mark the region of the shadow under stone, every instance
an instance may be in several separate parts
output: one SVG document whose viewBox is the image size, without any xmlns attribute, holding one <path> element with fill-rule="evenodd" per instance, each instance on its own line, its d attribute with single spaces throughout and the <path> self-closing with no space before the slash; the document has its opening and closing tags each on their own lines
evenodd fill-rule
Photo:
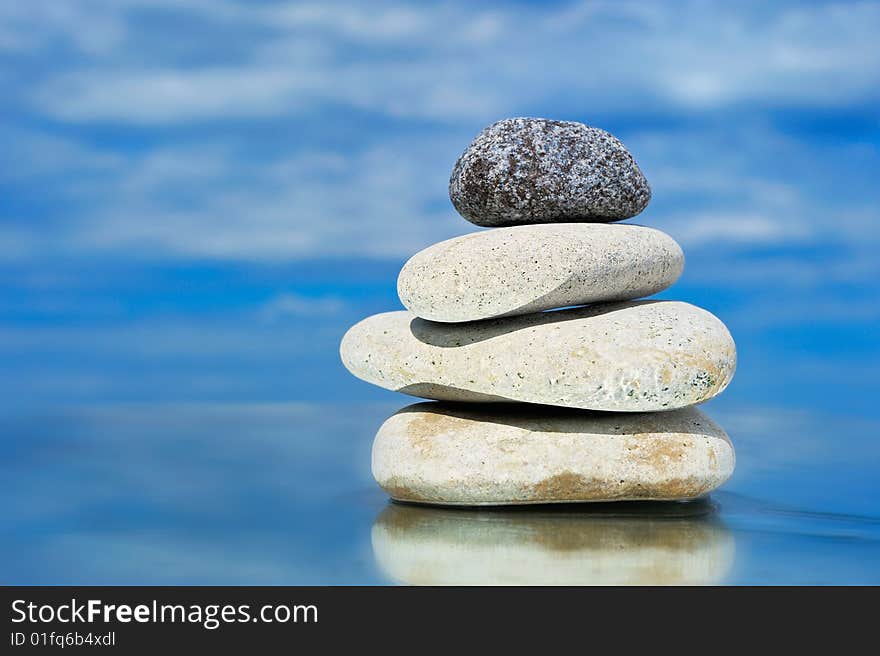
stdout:
<svg viewBox="0 0 880 656">
<path fill-rule="evenodd" d="M 446 323 L 434 322 L 419 318 L 411 319 L 410 326 L 411 334 L 422 343 L 441 348 L 456 348 L 484 341 L 536 326 L 553 324 L 603 315 L 637 306 L 663 302 L 658 300 L 642 300 L 611 303 L 603 303 L 558 310 L 554 310 L 524 315 L 462 323 Z"/>
<path fill-rule="evenodd" d="M 554 433 L 585 433 L 607 435 L 629 435 L 649 433 L 674 433 L 706 435 L 726 437 L 725 431 L 705 413 L 695 407 L 657 412 L 629 413 L 595 411 L 513 402 L 498 397 L 498 402 L 480 403 L 448 401 L 427 401 L 406 406 L 394 414 L 428 413 L 439 418 L 448 417 L 490 424 L 504 425 L 531 431 Z"/>
</svg>

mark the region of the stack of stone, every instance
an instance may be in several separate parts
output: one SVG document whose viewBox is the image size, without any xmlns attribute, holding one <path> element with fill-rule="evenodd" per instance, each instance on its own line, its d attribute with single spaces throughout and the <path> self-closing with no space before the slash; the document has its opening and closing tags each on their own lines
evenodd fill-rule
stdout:
<svg viewBox="0 0 880 656">
<path fill-rule="evenodd" d="M 734 470 L 734 450 L 725 432 L 694 406 L 723 392 L 735 373 L 735 343 L 721 321 L 703 309 L 678 301 L 640 300 L 673 285 L 683 270 L 683 253 L 672 237 L 650 227 L 610 223 L 638 215 L 651 199 L 650 187 L 628 150 L 610 133 L 575 122 L 518 118 L 499 121 L 481 132 L 456 162 L 448 188 L 453 205 L 469 222 L 492 229 L 460 236 L 426 248 L 407 261 L 397 281 L 400 298 L 407 310 L 371 316 L 350 329 L 341 344 L 342 361 L 353 375 L 379 386 L 444 403 L 422 403 L 402 409 L 381 426 L 373 448 L 373 472 L 377 481 L 394 499 L 438 504 L 487 505 L 647 499 L 680 500 L 701 497 L 724 482 Z"/>
</svg>

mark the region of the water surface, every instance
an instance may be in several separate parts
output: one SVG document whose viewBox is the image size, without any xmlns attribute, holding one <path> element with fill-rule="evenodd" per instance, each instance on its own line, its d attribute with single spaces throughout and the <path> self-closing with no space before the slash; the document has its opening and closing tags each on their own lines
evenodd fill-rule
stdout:
<svg viewBox="0 0 880 656">
<path fill-rule="evenodd" d="M 399 406 L 384 403 L 154 404 L 77 405 L 7 413 L 0 422 L 4 458 L 0 467 L 4 513 L 1 576 L 9 584 L 196 584 L 575 583 L 880 583 L 880 521 L 876 475 L 878 459 L 877 423 L 801 411 L 726 407 L 705 409 L 729 432 L 737 448 L 738 467 L 731 481 L 707 500 L 690 504 L 613 504 L 491 510 L 446 510 L 390 503 L 372 481 L 369 470 L 370 445 L 377 427 Z"/>
</svg>

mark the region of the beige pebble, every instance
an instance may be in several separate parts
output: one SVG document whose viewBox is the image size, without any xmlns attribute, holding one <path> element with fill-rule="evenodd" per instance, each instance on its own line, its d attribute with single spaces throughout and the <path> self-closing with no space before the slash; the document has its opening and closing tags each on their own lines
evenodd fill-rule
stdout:
<svg viewBox="0 0 880 656">
<path fill-rule="evenodd" d="M 404 266 L 398 278 L 398 293 L 404 306 L 421 318 L 443 322 L 464 322 L 540 311 L 603 301 L 628 300 L 652 295 L 672 285 L 682 273 L 684 260 L 682 250 L 673 239 L 661 231 L 643 226 L 619 224 L 562 223 L 502 228 L 468 234 L 435 244 L 416 254 Z"/>
<path fill-rule="evenodd" d="M 372 455 L 372 471 L 377 483 L 395 500 L 446 505 L 493 505 L 626 500 L 681 500 L 702 497 L 723 483 L 733 472 L 735 461 L 734 449 L 724 430 L 696 408 L 660 413 L 627 414 L 590 412 L 521 404 L 491 405 L 420 403 L 403 409 L 384 422 L 376 435 Z"/>
<path fill-rule="evenodd" d="M 343 363 L 353 375 L 381 387 L 431 399 L 458 401 L 516 401 L 585 409 L 634 412 L 672 409 L 704 402 L 723 391 L 734 375 L 736 360 L 735 344 L 725 326 L 711 313 L 686 303 L 673 301 L 633 301 L 462 324 L 447 324 L 425 321 L 403 311 L 374 315 L 353 326 L 344 336 L 340 350 Z"/>
</svg>

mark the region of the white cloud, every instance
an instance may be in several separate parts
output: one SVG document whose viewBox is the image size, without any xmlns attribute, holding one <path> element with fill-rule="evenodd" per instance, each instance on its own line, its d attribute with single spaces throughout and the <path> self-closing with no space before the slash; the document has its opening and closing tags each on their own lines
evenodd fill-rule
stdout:
<svg viewBox="0 0 880 656">
<path fill-rule="evenodd" d="M 873 41 L 880 26 L 880 8 L 874 3 L 793 5 L 702 3 L 650 5 L 643 3 L 576 3 L 559 7 L 501 6 L 491 10 L 464 3 L 403 4 L 301 3 L 246 7 L 234 4 L 190 2 L 176 8 L 207 21 L 224 21 L 245 35 L 253 32 L 252 46 L 226 67 L 185 65 L 161 56 L 148 68 L 131 53 L 142 37 L 129 27 L 128 3 L 108 12 L 117 37 L 104 39 L 102 48 L 115 47 L 114 57 L 91 58 L 65 66 L 53 78 L 38 82 L 31 98 L 40 112 L 68 121 L 179 122 L 203 118 L 285 116 L 319 108 L 326 101 L 388 114 L 444 120 L 482 120 L 562 96 L 597 111 L 627 110 L 635 101 L 688 109 L 703 109 L 751 101 L 777 104 L 830 106 L 879 97 L 880 55 Z M 68 24 L 69 37 L 85 32 L 89 4 L 81 4 Z M 38 32 L 61 29 L 65 22 L 55 20 L 48 27 L 30 24 Z"/>
<path fill-rule="evenodd" d="M 0 224 L 0 254 L 5 262 L 9 263 L 20 259 L 24 259 L 32 255 L 36 250 L 38 245 L 35 240 L 33 232 L 25 228 L 12 224 L 15 223 L 25 223 L 8 218 L 3 221 L 11 225 L 4 225 Z"/>
<path fill-rule="evenodd" d="M 35 14 L 7 5 L 0 12 L 0 43 L 6 27 L 29 36 L 12 54 L 24 64 L 43 60 L 31 84 L 9 87 L 8 104 L 50 117 L 51 130 L 7 128 L 1 132 L 0 181 L 55 205 L 46 220 L 30 222 L 25 202 L 0 230 L 1 252 L 14 258 L 75 254 L 136 253 L 153 257 L 194 257 L 271 261 L 317 256 L 402 258 L 432 242 L 476 229 L 456 216 L 445 194 L 449 171 L 469 138 L 488 120 L 545 107 L 591 114 L 613 110 L 703 117 L 713 107 L 821 106 L 875 99 L 880 88 L 880 57 L 871 37 L 880 22 L 880 8 L 870 3 L 792 5 L 689 3 L 683 8 L 659 3 L 597 2 L 547 6 L 499 5 L 489 8 L 466 3 L 239 3 L 209 0 L 90 2 L 35 2 Z M 634 131 L 625 138 L 652 184 L 655 199 L 639 221 L 665 229 L 695 253 L 721 245 L 748 246 L 793 243 L 843 243 L 849 250 L 831 271 L 867 271 L 877 214 L 864 172 L 877 165 L 873 144 L 815 144 L 782 134 L 760 121 L 727 113 L 721 124 L 683 120 L 685 128 Z M 328 119 L 328 135 L 311 135 L 295 118 L 329 105 L 386 115 L 378 128 Z M 161 18 L 186 17 L 205 31 L 183 44 L 162 34 Z M 255 149 L 246 140 L 250 129 L 266 129 L 276 118 L 285 122 L 276 148 Z M 108 127 L 150 135 L 139 145 L 91 136 Z M 82 36 L 96 13 L 110 37 L 88 44 Z M 73 50 L 69 57 L 50 53 L 60 43 Z M 398 130 L 415 124 L 420 132 Z"/>
<path fill-rule="evenodd" d="M 261 307 L 260 314 L 266 321 L 273 322 L 288 317 L 298 317 L 302 316 L 309 317 L 319 315 L 325 316 L 338 314 L 344 310 L 346 306 L 344 299 L 334 296 L 309 297 L 293 293 L 283 293 L 271 299 Z"/>
<path fill-rule="evenodd" d="M 44 178 L 53 174 L 78 175 L 85 173 L 111 173 L 125 164 L 125 158 L 112 151 L 95 149 L 85 146 L 71 139 L 30 129 L 19 129 L 7 126 L 0 126 L 0 143 L 4 144 L 0 152 L 0 182 L 16 185 L 35 178 Z"/>
<path fill-rule="evenodd" d="M 125 250 L 165 255 L 280 261 L 317 255 L 377 257 L 398 257 L 420 249 L 434 241 L 474 229 L 455 215 L 446 197 L 446 181 L 451 161 L 436 156 L 436 142 L 417 144 L 390 143 L 347 156 L 338 151 L 307 151 L 293 156 L 268 159 L 240 167 L 235 153 L 219 147 L 164 149 L 131 160 L 116 178 L 96 177 L 79 185 L 77 194 L 91 207 L 90 213 L 62 226 L 68 245 L 83 251 Z"/>
<path fill-rule="evenodd" d="M 290 72 L 233 68 L 190 71 L 170 69 L 154 71 L 81 71 L 55 79 L 48 88 L 38 94 L 38 102 L 50 108 L 48 112 L 58 118 L 72 120 L 112 120 L 128 122 L 179 122 L 194 119 L 233 117 L 243 115 L 254 117 L 273 115 L 296 109 L 297 97 L 309 93 L 310 77 L 314 82 L 315 77 L 305 72 L 295 75 Z"/>
<path fill-rule="evenodd" d="M 778 243 L 791 243 L 802 241 L 811 236 L 809 227 L 790 223 L 779 218 L 753 214 L 741 214 L 717 212 L 710 214 L 701 214 L 684 217 L 670 217 L 665 220 L 664 227 L 670 230 L 684 246 L 697 246 L 707 244 L 743 244 L 758 245 Z"/>
<path fill-rule="evenodd" d="M 30 133 L 11 134 L 9 163 L 0 176 L 12 184 L 33 183 L 54 190 L 67 205 L 52 230 L 11 216 L 0 233 L 0 250 L 11 259 L 62 253 L 135 253 L 156 257 L 198 257 L 279 262 L 313 256 L 355 256 L 402 259 L 436 241 L 478 229 L 457 216 L 447 198 L 448 173 L 468 133 L 440 131 L 407 138 L 389 137 L 385 142 L 356 150 L 307 148 L 289 155 L 271 154 L 251 159 L 233 142 L 169 144 L 145 151 L 123 154 L 87 148 L 75 142 L 34 139 Z M 827 181 L 830 200 L 809 197 L 813 190 L 789 172 L 765 174 L 755 168 L 767 151 L 738 137 L 739 149 L 711 142 L 704 133 L 636 135 L 629 143 L 645 166 L 655 191 L 655 202 L 634 221 L 661 228 L 683 243 L 689 258 L 727 246 L 805 245 L 811 243 L 846 245 L 848 254 L 823 272 L 828 276 L 871 270 L 877 211 L 865 201 L 837 204 L 837 187 L 851 178 Z M 837 157 L 850 157 L 849 151 L 811 150 L 803 145 L 784 156 L 821 172 L 830 151 Z M 781 149 L 766 131 L 758 131 L 749 139 Z M 773 267 L 816 267 L 811 263 L 774 263 Z M 699 143 L 707 152 L 690 154 L 688 142 Z"/>
</svg>

